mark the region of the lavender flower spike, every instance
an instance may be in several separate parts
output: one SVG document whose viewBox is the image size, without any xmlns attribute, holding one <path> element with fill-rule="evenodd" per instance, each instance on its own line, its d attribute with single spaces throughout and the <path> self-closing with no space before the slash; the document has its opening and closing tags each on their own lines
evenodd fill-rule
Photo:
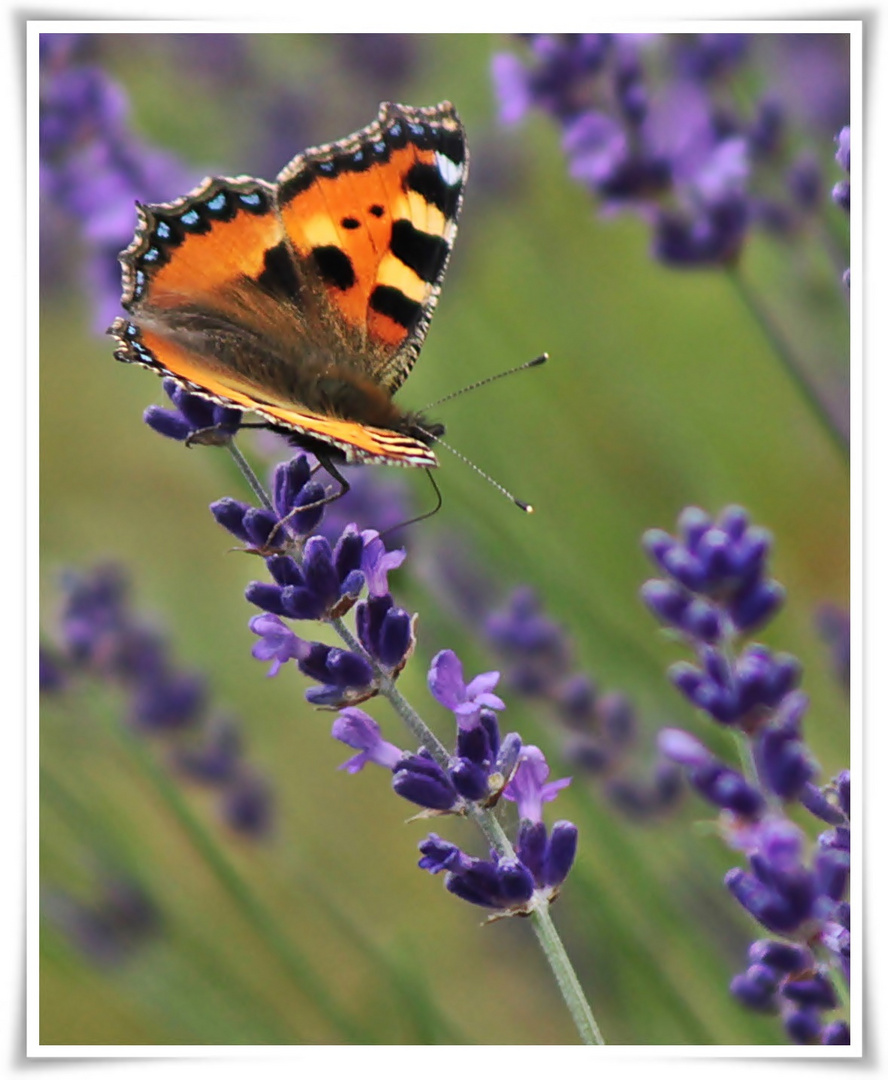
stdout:
<svg viewBox="0 0 888 1080">
<path fill-rule="evenodd" d="M 438 702 L 453 712 L 461 729 L 473 728 L 479 721 L 482 707 L 493 709 L 505 709 L 504 701 L 491 692 L 501 678 L 499 672 L 488 672 L 478 675 L 467 684 L 464 680 L 462 663 L 452 650 L 443 650 L 434 657 L 429 671 L 428 684 L 432 694 Z"/>
</svg>

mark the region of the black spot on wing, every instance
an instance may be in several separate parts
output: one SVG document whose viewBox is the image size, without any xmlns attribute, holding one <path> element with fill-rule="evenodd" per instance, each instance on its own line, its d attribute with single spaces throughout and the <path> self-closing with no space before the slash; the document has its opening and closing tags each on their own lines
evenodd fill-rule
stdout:
<svg viewBox="0 0 888 1080">
<path fill-rule="evenodd" d="M 406 296 L 401 290 L 395 287 L 386 285 L 377 285 L 372 292 L 369 299 L 369 306 L 377 312 L 388 317 L 406 329 L 410 329 L 419 317 L 422 311 L 422 305 Z"/>
<path fill-rule="evenodd" d="M 462 165 L 465 160 L 465 140 L 461 131 L 452 131 L 442 128 L 438 131 L 438 144 L 440 151 L 456 165 Z"/>
<path fill-rule="evenodd" d="M 344 291 L 354 286 L 356 278 L 353 266 L 350 258 L 342 249 L 334 245 L 314 247 L 311 252 L 311 257 L 321 277 L 325 283 Z"/>
<path fill-rule="evenodd" d="M 264 267 L 257 280 L 260 287 L 270 294 L 297 300 L 300 292 L 300 284 L 291 253 L 286 243 L 282 241 L 276 245 L 266 250 L 264 257 Z"/>
<path fill-rule="evenodd" d="M 442 270 L 449 251 L 449 246 L 443 238 L 417 229 L 411 222 L 405 219 L 399 219 L 393 223 L 391 234 L 391 252 L 402 262 L 415 272 L 423 281 L 431 283 L 437 280 Z"/>
<path fill-rule="evenodd" d="M 420 194 L 427 202 L 437 207 L 448 219 L 454 217 L 458 209 L 459 193 L 459 186 L 452 187 L 446 183 L 436 167 L 425 163 L 417 162 L 408 171 L 404 179 L 405 187 Z"/>
</svg>

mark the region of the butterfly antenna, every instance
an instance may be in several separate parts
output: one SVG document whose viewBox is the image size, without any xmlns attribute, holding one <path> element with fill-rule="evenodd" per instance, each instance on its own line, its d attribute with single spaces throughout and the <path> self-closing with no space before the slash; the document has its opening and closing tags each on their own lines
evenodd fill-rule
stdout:
<svg viewBox="0 0 888 1080">
<path fill-rule="evenodd" d="M 422 412 L 432 409 L 463 394 L 477 389 L 505 377 L 543 364 L 550 358 L 546 352 L 530 361 L 494 375 L 487 377 L 453 392 L 438 400 L 423 407 Z"/>
<path fill-rule="evenodd" d="M 435 446 L 442 446 L 483 478 L 518 507 L 527 513 L 534 513 L 533 506 L 517 498 L 502 485 L 485 472 L 469 459 L 439 437 L 434 437 Z"/>
<path fill-rule="evenodd" d="M 432 509 L 405 521 L 386 529 L 379 533 L 379 537 L 384 537 L 408 526 L 432 517 L 438 512 L 443 504 L 443 498 L 440 490 L 430 468 L 425 468 L 425 472 L 435 492 L 436 498 L 436 505 Z"/>
</svg>

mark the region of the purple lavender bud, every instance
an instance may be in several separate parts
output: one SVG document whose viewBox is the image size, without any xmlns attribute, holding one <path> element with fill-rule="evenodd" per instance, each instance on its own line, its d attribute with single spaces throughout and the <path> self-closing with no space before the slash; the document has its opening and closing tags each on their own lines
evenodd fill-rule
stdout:
<svg viewBox="0 0 888 1080">
<path fill-rule="evenodd" d="M 733 541 L 739 541 L 747 531 L 750 521 L 748 512 L 742 506 L 732 505 L 723 509 L 718 518 L 718 524 L 729 536 Z M 765 530 L 760 530 L 763 534 Z"/>
<path fill-rule="evenodd" d="M 604 185 L 625 167 L 629 151 L 627 136 L 617 121 L 597 111 L 590 110 L 580 114 L 566 126 L 562 142 L 564 150 L 570 161 L 570 176 L 596 189 Z"/>
<path fill-rule="evenodd" d="M 404 609 L 393 608 L 386 612 L 380 630 L 377 657 L 382 667 L 388 670 L 397 669 L 403 662 L 413 644 L 412 627 L 412 619 Z"/>
<path fill-rule="evenodd" d="M 527 70 L 518 58 L 510 53 L 498 53 L 493 56 L 491 63 L 491 73 L 495 94 L 499 104 L 499 115 L 503 125 L 514 125 L 522 119 L 531 105 L 531 96 Z"/>
<path fill-rule="evenodd" d="M 669 809 L 677 803 L 683 792 L 683 780 L 681 770 L 670 762 L 660 761 L 655 766 L 653 779 L 654 811 L 663 811 Z"/>
<path fill-rule="evenodd" d="M 394 766 L 392 785 L 398 795 L 416 804 L 430 809 L 442 811 L 450 810 L 457 803 L 458 795 L 450 779 L 438 763 L 425 753 L 421 753 L 404 757 Z"/>
<path fill-rule="evenodd" d="M 333 562 L 333 554 L 330 544 L 324 536 L 317 535 L 309 537 L 304 546 L 302 569 L 306 588 L 315 594 L 323 609 L 329 608 L 339 595 L 339 578 Z"/>
<path fill-rule="evenodd" d="M 781 798 L 790 800 L 797 798 L 816 771 L 807 748 L 800 740 L 790 725 L 770 725 L 758 733 L 754 747 L 754 752 L 763 782 L 772 792 Z"/>
<path fill-rule="evenodd" d="M 248 602 L 274 615 L 281 617 L 293 617 L 291 605 L 284 602 L 285 590 L 279 586 L 264 582 L 250 582 L 245 591 L 245 597 Z"/>
<path fill-rule="evenodd" d="M 800 921 L 784 902 L 754 877 L 738 868 L 734 868 L 725 874 L 724 883 L 726 888 L 749 913 L 767 929 L 778 933 L 794 930 Z"/>
<path fill-rule="evenodd" d="M 477 905 L 496 909 L 502 907 L 502 891 L 497 867 L 492 863 L 476 860 L 470 868 L 460 873 L 448 872 L 445 882 L 445 888 L 462 899 Z"/>
<path fill-rule="evenodd" d="M 773 98 L 763 98 L 758 104 L 757 112 L 748 133 L 751 150 L 759 158 L 774 156 L 779 150 L 785 126 L 785 110 L 781 103 Z"/>
<path fill-rule="evenodd" d="M 820 1040 L 821 1026 L 819 1014 L 815 1009 L 795 1009 L 785 1013 L 783 1017 L 784 1027 L 792 1041 L 801 1045 L 816 1043 Z"/>
<path fill-rule="evenodd" d="M 838 1005 L 838 1000 L 832 983 L 825 975 L 818 971 L 808 978 L 787 979 L 782 986 L 782 995 L 787 999 L 799 1005 L 819 1009 L 835 1009 Z"/>
<path fill-rule="evenodd" d="M 474 860 L 467 856 L 455 845 L 442 839 L 432 832 L 418 847 L 423 854 L 423 858 L 419 862 L 419 867 L 433 874 L 445 871 L 451 871 L 455 873 L 465 872 L 470 868 Z"/>
<path fill-rule="evenodd" d="M 506 735 L 498 749 L 494 771 L 507 779 L 511 778 L 518 763 L 523 746 L 521 738 L 517 733 L 511 732 Z"/>
<path fill-rule="evenodd" d="M 771 1012 L 776 1010 L 775 995 L 778 980 L 771 968 L 763 964 L 752 964 L 745 972 L 734 977 L 730 984 L 730 992 L 748 1007 L 760 1011 Z"/>
<path fill-rule="evenodd" d="M 850 819 L 851 804 L 850 799 L 850 771 L 844 770 L 835 777 L 833 783 L 835 786 L 838 796 L 840 805 L 847 818 Z"/>
<path fill-rule="evenodd" d="M 520 824 L 515 847 L 516 853 L 521 862 L 526 866 L 532 875 L 537 886 L 542 887 L 547 883 L 545 877 L 545 868 L 548 845 L 546 827 L 543 822 L 532 822 L 524 819 Z"/>
<path fill-rule="evenodd" d="M 165 379 L 162 386 L 175 407 L 171 410 L 155 406 L 148 407 L 143 414 L 143 421 L 160 434 L 181 441 L 195 441 L 212 445 L 223 445 L 238 431 L 243 418 L 243 410 L 218 405 L 201 396 L 187 392 L 172 379 Z"/>
<path fill-rule="evenodd" d="M 341 649 L 315 642 L 310 644 L 309 649 L 298 658 L 298 665 L 303 674 L 320 682 L 343 689 L 361 689 L 371 686 L 373 679 L 373 672 L 368 662 L 360 655 Z"/>
<path fill-rule="evenodd" d="M 657 528 L 646 530 L 642 537 L 642 546 L 650 558 L 656 562 L 665 572 L 664 557 L 677 546 L 677 542 L 664 530 Z"/>
<path fill-rule="evenodd" d="M 143 683 L 135 687 L 131 704 L 131 719 L 136 726 L 145 732 L 178 730 L 198 723 L 204 709 L 207 695 L 205 681 L 199 676 L 169 673 L 165 679 L 150 683 Z"/>
<path fill-rule="evenodd" d="M 284 555 L 272 555 L 265 559 L 266 566 L 277 584 L 283 587 L 289 586 L 304 587 L 305 581 L 301 569 L 294 558 Z"/>
<path fill-rule="evenodd" d="M 622 748 L 628 747 L 635 739 L 637 732 L 637 719 L 632 704 L 623 694 L 612 692 L 600 697 L 596 711 L 605 736 L 611 745 Z"/>
<path fill-rule="evenodd" d="M 653 579 L 644 583 L 641 589 L 641 597 L 657 619 L 669 625 L 681 626 L 684 614 L 690 601 L 688 596 L 674 584 L 657 579 Z"/>
<path fill-rule="evenodd" d="M 311 476 L 311 467 L 307 458 L 303 453 L 287 462 L 277 465 L 274 471 L 272 483 L 274 506 L 280 518 L 286 517 L 297 505 L 296 501 L 302 490 L 309 481 Z"/>
<path fill-rule="evenodd" d="M 692 664 L 685 662 L 678 662 L 668 668 L 668 675 L 678 690 L 685 695 L 693 705 L 709 713 L 721 723 L 730 723 L 737 716 L 732 694 L 719 688 Z"/>
<path fill-rule="evenodd" d="M 556 690 L 556 705 L 560 718 L 568 725 L 582 730 L 593 722 L 596 697 L 596 690 L 593 682 L 586 674 L 577 674 L 564 681 Z"/>
<path fill-rule="evenodd" d="M 386 671 L 395 671 L 400 667 L 413 645 L 412 620 L 407 612 L 395 606 L 391 596 L 387 594 L 383 596 L 371 596 L 356 606 L 356 625 L 359 639 L 366 650 Z"/>
<path fill-rule="evenodd" d="M 657 739 L 658 748 L 663 755 L 671 760 L 687 767 L 696 768 L 705 766 L 714 760 L 712 753 L 705 745 L 682 729 L 670 728 L 662 728 L 658 734 Z"/>
<path fill-rule="evenodd" d="M 150 427 L 159 434 L 177 441 L 185 441 L 191 433 L 192 429 L 187 420 L 175 411 L 156 405 L 150 405 L 143 411 L 143 421 Z"/>
<path fill-rule="evenodd" d="M 832 189 L 831 196 L 833 202 L 846 212 L 850 212 L 851 201 L 850 182 L 843 180 L 836 183 Z"/>
<path fill-rule="evenodd" d="M 595 736 L 585 735 L 573 735 L 566 741 L 563 752 L 566 760 L 594 775 L 604 773 L 613 764 L 613 751 Z"/>
<path fill-rule="evenodd" d="M 448 771 L 452 783 L 457 792 L 465 799 L 471 801 L 479 801 L 486 798 L 490 794 L 488 782 L 488 773 L 486 769 L 465 758 L 458 758 L 453 762 Z"/>
<path fill-rule="evenodd" d="M 814 868 L 816 885 L 819 893 L 833 901 L 842 900 L 845 895 L 850 873 L 850 858 L 847 852 L 839 850 L 821 850 L 815 855 Z"/>
<path fill-rule="evenodd" d="M 233 498 L 227 497 L 210 504 L 210 509 L 217 522 L 243 542 L 248 542 L 248 536 L 244 528 L 243 522 L 244 516 L 250 508 L 249 505 Z"/>
<path fill-rule="evenodd" d="M 247 542 L 260 549 L 268 547 L 281 546 L 286 542 L 286 536 L 283 530 L 277 528 L 278 520 L 272 512 L 263 508 L 251 508 L 247 509 L 243 516 L 242 527 L 246 535 Z"/>
<path fill-rule="evenodd" d="M 568 820 L 555 821 L 550 831 L 543 874 L 544 884 L 555 888 L 563 882 L 572 866 L 576 855 L 578 835 L 577 827 Z"/>
<path fill-rule="evenodd" d="M 712 518 L 701 508 L 694 506 L 688 506 L 681 511 L 677 520 L 677 529 L 681 536 L 684 543 L 690 551 L 696 551 L 700 542 L 713 524 Z"/>
<path fill-rule="evenodd" d="M 786 177 L 787 188 L 793 201 L 805 214 L 815 210 L 823 199 L 823 179 L 819 163 L 816 157 L 808 152 L 799 155 L 789 168 Z"/>
<path fill-rule="evenodd" d="M 821 1036 L 821 1043 L 824 1045 L 850 1045 L 851 1039 L 849 1025 L 844 1021 L 835 1021 L 822 1027 Z"/>
<path fill-rule="evenodd" d="M 691 637 L 703 642 L 712 643 L 718 641 L 722 633 L 721 622 L 717 608 L 708 600 L 702 597 L 694 597 L 687 606 L 684 615 L 681 628 Z"/>
<path fill-rule="evenodd" d="M 675 545 L 663 555 L 663 567 L 670 576 L 692 593 L 703 591 L 707 584 L 707 577 L 706 568 L 696 553 L 679 545 Z"/>
<path fill-rule="evenodd" d="M 750 221 L 749 208 L 745 199 L 739 196 L 727 196 L 700 210 L 694 219 L 663 210 L 656 216 L 653 246 L 653 255 L 665 264 L 678 267 L 724 265 L 731 265 L 739 255 Z"/>
<path fill-rule="evenodd" d="M 477 727 L 469 729 L 458 729 L 457 736 L 457 752 L 459 756 L 482 768 L 488 768 L 492 763 L 494 757 L 487 729 L 480 723 Z"/>
<path fill-rule="evenodd" d="M 760 939 L 751 944 L 748 951 L 749 961 L 754 964 L 765 965 L 778 972 L 788 974 L 805 970 L 813 965 L 813 957 L 809 949 L 804 946 L 788 942 L 770 939 Z"/>
<path fill-rule="evenodd" d="M 818 847 L 823 850 L 832 850 L 849 853 L 850 851 L 850 829 L 846 826 L 838 826 L 834 829 L 825 831 L 818 838 Z"/>
<path fill-rule="evenodd" d="M 844 813 L 830 801 L 824 791 L 817 787 L 809 781 L 803 787 L 798 796 L 800 802 L 813 814 L 822 820 L 833 825 L 842 825 L 846 819 Z"/>
<path fill-rule="evenodd" d="M 228 825 L 237 832 L 245 834 L 254 839 L 266 835 L 271 827 L 272 817 L 272 805 L 271 794 L 266 781 L 254 776 L 246 776 L 225 790 L 222 803 L 222 814 Z"/>
<path fill-rule="evenodd" d="M 838 679 L 847 690 L 850 685 L 850 617 L 847 611 L 835 605 L 824 603 L 817 612 L 817 625 L 823 639 L 830 648 L 834 670 Z"/>
<path fill-rule="evenodd" d="M 845 172 L 850 173 L 850 126 L 844 126 L 836 138 L 837 150 L 835 155 L 835 159 L 839 165 Z"/>
<path fill-rule="evenodd" d="M 801 666 L 795 658 L 787 654 L 773 654 L 764 646 L 754 644 L 747 647 L 735 663 L 735 681 L 737 685 L 737 712 L 738 718 L 764 706 L 770 708 L 777 706 L 799 680 L 801 676 Z"/>
<path fill-rule="evenodd" d="M 365 547 L 362 535 L 355 526 L 350 524 L 342 532 L 333 549 L 333 556 L 336 572 L 340 580 L 345 580 L 351 573 L 361 570 L 361 562 Z"/>
<path fill-rule="evenodd" d="M 744 818 L 756 818 L 764 811 L 766 803 L 762 794 L 746 780 L 741 774 L 714 760 L 691 770 L 689 777 L 691 784 L 708 800 L 721 809 L 726 809 Z"/>
<path fill-rule="evenodd" d="M 729 605 L 728 609 L 732 621 L 738 630 L 746 632 L 769 620 L 783 604 L 785 597 L 785 588 L 773 581 L 754 583 L 735 596 Z"/>
<path fill-rule="evenodd" d="M 39 688 L 41 693 L 45 692 L 50 693 L 60 690 L 65 684 L 66 678 L 61 659 L 54 652 L 41 643 L 39 647 Z"/>
<path fill-rule="evenodd" d="M 518 859 L 501 859 L 498 865 L 497 872 L 500 898 L 505 902 L 499 906 L 508 907 L 519 906 L 527 902 L 532 897 L 534 890 L 534 882 L 531 872 Z"/>
<path fill-rule="evenodd" d="M 230 721 L 217 721 L 208 730 L 201 741 L 196 744 L 180 748 L 174 754 L 175 765 L 188 777 L 199 782 L 211 785 L 225 784 L 233 779 L 242 757 L 242 736 L 237 727 Z"/>
</svg>

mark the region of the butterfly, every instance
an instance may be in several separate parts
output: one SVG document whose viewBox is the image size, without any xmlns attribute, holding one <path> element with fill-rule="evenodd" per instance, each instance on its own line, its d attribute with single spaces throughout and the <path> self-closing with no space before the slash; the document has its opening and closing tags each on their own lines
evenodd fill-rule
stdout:
<svg viewBox="0 0 888 1080">
<path fill-rule="evenodd" d="M 124 316 L 111 325 L 117 360 L 139 364 L 220 405 L 257 413 L 265 426 L 286 434 L 293 444 L 315 453 L 323 463 L 382 463 L 426 468 L 439 464 L 431 446 L 445 429 L 397 406 L 392 398 L 412 369 L 424 342 L 454 241 L 468 167 L 465 131 L 450 102 L 424 108 L 382 103 L 377 120 L 346 138 L 300 152 L 272 182 L 247 176 L 208 178 L 187 195 L 168 203 L 137 205 L 138 224 L 133 241 L 121 254 Z"/>
</svg>

